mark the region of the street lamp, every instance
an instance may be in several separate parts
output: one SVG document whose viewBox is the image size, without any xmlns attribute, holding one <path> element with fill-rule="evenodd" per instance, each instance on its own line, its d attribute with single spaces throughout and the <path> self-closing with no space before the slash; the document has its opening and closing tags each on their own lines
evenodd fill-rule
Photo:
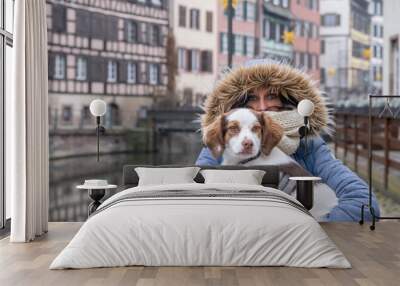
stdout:
<svg viewBox="0 0 400 286">
<path fill-rule="evenodd" d="M 96 121 L 97 127 L 96 126 L 97 144 L 97 162 L 99 162 L 99 142 L 100 132 L 102 133 L 106 132 L 104 127 L 100 125 L 100 119 L 106 112 L 106 104 L 103 100 L 99 99 L 96 99 L 91 102 L 90 107 L 90 111 L 92 115 L 96 117 Z"/>
</svg>

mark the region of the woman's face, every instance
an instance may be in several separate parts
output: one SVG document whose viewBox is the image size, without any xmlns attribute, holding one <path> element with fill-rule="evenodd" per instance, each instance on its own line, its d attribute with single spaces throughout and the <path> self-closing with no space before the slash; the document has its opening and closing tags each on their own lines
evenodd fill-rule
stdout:
<svg viewBox="0 0 400 286">
<path fill-rule="evenodd" d="M 256 111 L 280 111 L 280 110 L 283 106 L 283 105 L 278 95 L 274 94 L 268 94 L 268 90 L 264 88 L 260 88 L 249 93 L 247 99 L 246 107 L 250 108 Z"/>
</svg>

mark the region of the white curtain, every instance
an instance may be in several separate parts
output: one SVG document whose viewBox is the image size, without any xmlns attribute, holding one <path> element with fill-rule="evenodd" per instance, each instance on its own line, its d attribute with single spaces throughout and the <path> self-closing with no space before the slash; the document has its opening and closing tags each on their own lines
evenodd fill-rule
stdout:
<svg viewBox="0 0 400 286">
<path fill-rule="evenodd" d="M 45 0 L 19 0 L 15 2 L 14 35 L 14 61 L 15 65 L 13 76 L 14 92 L 8 100 L 6 115 L 6 151 L 6 163 L 9 170 L 6 174 L 6 180 L 11 189 L 11 233 L 10 242 L 28 242 L 48 231 L 48 200 L 49 186 L 48 163 L 48 118 L 47 43 L 46 12 L 46 5 Z"/>
</svg>

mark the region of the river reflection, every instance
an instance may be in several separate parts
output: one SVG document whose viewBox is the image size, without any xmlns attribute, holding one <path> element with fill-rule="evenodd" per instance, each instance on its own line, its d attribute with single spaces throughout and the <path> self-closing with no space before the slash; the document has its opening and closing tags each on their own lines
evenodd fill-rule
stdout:
<svg viewBox="0 0 400 286">
<path fill-rule="evenodd" d="M 88 195 L 86 190 L 78 190 L 76 187 L 84 182 L 85 179 L 107 179 L 109 184 L 121 185 L 122 181 L 122 170 L 124 165 L 129 164 L 157 165 L 170 164 L 194 164 L 201 147 L 200 143 L 192 146 L 190 152 L 179 153 L 173 154 L 158 153 L 140 154 L 124 154 L 104 155 L 100 157 L 100 162 L 96 162 L 96 156 L 90 156 L 52 160 L 50 162 L 50 181 L 49 204 L 49 221 L 85 221 L 87 218 L 87 208 L 91 200 Z M 116 193 L 116 190 L 107 190 L 105 199 Z"/>
</svg>

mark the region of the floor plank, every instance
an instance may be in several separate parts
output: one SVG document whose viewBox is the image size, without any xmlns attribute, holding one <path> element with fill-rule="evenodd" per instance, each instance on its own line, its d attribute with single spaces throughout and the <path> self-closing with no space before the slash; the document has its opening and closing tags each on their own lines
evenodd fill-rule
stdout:
<svg viewBox="0 0 400 286">
<path fill-rule="evenodd" d="M 400 222 L 392 221 L 378 222 L 376 231 L 370 231 L 368 225 L 360 226 L 354 223 L 325 223 L 321 225 L 331 238 L 343 252 L 352 264 L 353 269 L 315 269 L 280 267 L 145 267 L 141 266 L 77 270 L 64 270 L 50 271 L 48 267 L 57 254 L 63 249 L 79 229 L 82 223 L 50 223 L 48 233 L 31 243 L 10 243 L 8 238 L 0 240 L 0 286 L 29 285 L 86 285 L 125 285 L 148 286 L 179 286 L 183 285 L 206 286 L 226 285 L 231 286 L 298 285 L 312 286 L 317 285 L 341 285 L 384 286 L 399 285 L 398 276 L 400 272 Z"/>
</svg>

